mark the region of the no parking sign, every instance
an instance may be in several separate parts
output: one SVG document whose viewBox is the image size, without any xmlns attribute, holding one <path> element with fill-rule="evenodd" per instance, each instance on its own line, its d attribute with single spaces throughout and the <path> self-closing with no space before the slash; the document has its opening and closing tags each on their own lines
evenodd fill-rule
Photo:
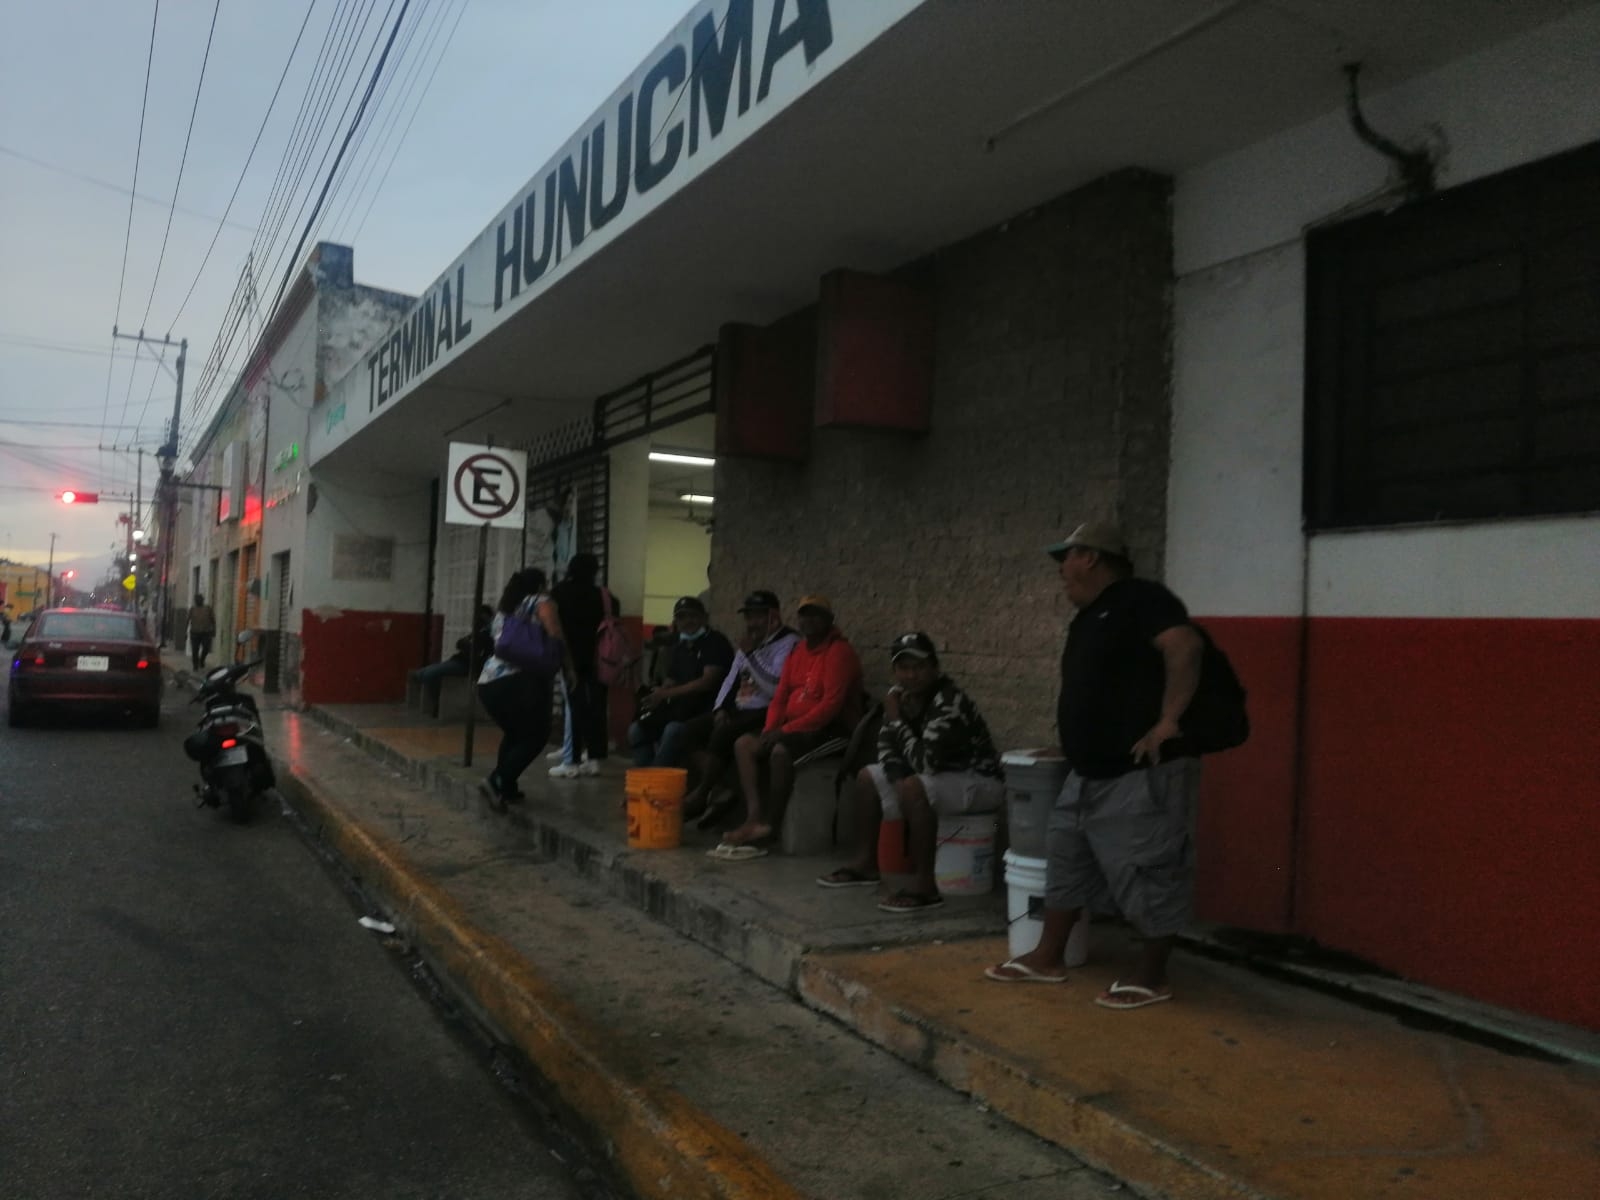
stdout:
<svg viewBox="0 0 1600 1200">
<path fill-rule="evenodd" d="M 445 523 L 522 530 L 525 522 L 525 485 L 527 465 L 527 452 L 452 442 L 449 448 Z"/>
</svg>

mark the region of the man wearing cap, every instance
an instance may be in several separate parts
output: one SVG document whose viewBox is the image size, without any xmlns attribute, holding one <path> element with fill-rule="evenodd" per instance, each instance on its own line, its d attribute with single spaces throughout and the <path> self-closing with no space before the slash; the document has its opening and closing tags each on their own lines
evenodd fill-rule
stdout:
<svg viewBox="0 0 1600 1200">
<path fill-rule="evenodd" d="M 641 701 L 639 716 L 627 731 L 636 767 L 680 767 L 685 754 L 684 735 L 686 723 L 710 711 L 712 702 L 734 659 L 733 647 L 724 635 L 710 627 L 704 606 L 695 596 L 681 597 L 674 606 L 675 639 L 672 646 L 665 683 L 650 690 Z"/>
<path fill-rule="evenodd" d="M 941 671 L 934 644 L 928 634 L 914 631 L 897 637 L 889 649 L 895 680 L 884 699 L 884 718 L 878 738 L 878 762 L 862 769 L 858 776 L 860 854 L 856 861 L 817 879 L 819 886 L 834 888 L 875 885 L 879 880 L 877 853 L 880 825 L 884 819 L 906 821 L 914 876 L 913 885 L 878 903 L 882 911 L 907 916 L 943 905 L 934 875 L 938 817 L 995 811 L 1004 804 L 1002 768 L 989 729 L 970 697 Z"/>
<path fill-rule="evenodd" d="M 746 634 L 715 699 L 712 712 L 690 722 L 684 736 L 698 773 L 696 786 L 684 797 L 684 818 L 689 821 L 707 815 L 708 802 L 732 758 L 735 742 L 744 734 L 758 734 L 764 729 L 767 713 L 789 654 L 800 640 L 800 635 L 784 623 L 778 598 L 771 590 L 757 589 L 747 596 L 739 611 L 746 623 Z"/>
<path fill-rule="evenodd" d="M 1109 523 L 1090 521 L 1047 550 L 1057 561 L 1067 597 L 1076 609 L 1062 657 L 1057 719 L 1061 747 L 1072 768 L 1048 822 L 1044 926 L 1036 949 L 984 972 L 1000 982 L 1064 982 L 1063 957 L 1067 939 L 1084 906 L 1105 888 L 1143 939 L 1137 966 L 1095 999 L 1103 1007 L 1129 1010 L 1172 998 L 1165 970 L 1173 939 L 1192 919 L 1194 861 L 1191 823 L 1199 782 L 1199 759 L 1185 743 L 1179 723 L 1198 687 L 1204 645 L 1182 602 L 1161 584 L 1137 578 L 1121 531 Z"/>
<path fill-rule="evenodd" d="M 832 738 L 848 736 L 861 716 L 861 666 L 855 650 L 835 626 L 833 607 L 825 597 L 814 595 L 803 597 L 797 609 L 801 641 L 795 645 L 784 664 L 761 735 L 746 734 L 735 742 L 735 758 L 746 806 L 746 821 L 725 836 L 711 856 L 734 861 L 764 856 L 762 844 L 774 833 L 766 815 L 786 805 L 794 784 L 794 762 Z M 764 765 L 769 777 L 766 797 L 759 784 Z"/>
</svg>

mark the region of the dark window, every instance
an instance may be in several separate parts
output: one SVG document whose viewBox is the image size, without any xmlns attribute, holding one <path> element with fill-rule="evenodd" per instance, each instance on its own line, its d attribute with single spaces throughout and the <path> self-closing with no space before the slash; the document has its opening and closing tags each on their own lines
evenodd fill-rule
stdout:
<svg viewBox="0 0 1600 1200">
<path fill-rule="evenodd" d="M 135 617 L 114 613 L 92 612 L 50 612 L 41 618 L 39 626 L 34 632 L 35 637 L 56 639 L 123 640 L 133 641 L 144 640 Z"/>
<path fill-rule="evenodd" d="M 1367 217 L 1314 233 L 1308 241 L 1306 516 L 1312 528 L 1569 513 L 1600 509 L 1600 151 L 1598 144 L 1470 184 L 1388 214 Z"/>
</svg>

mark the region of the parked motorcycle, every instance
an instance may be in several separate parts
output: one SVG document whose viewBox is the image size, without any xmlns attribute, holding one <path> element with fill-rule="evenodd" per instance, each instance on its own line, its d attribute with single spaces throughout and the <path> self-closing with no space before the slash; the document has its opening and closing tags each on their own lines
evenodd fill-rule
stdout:
<svg viewBox="0 0 1600 1200">
<path fill-rule="evenodd" d="M 201 783 L 195 785 L 198 805 L 225 808 L 230 819 L 241 824 L 249 820 L 257 797 L 275 786 L 275 777 L 266 749 L 255 698 L 238 690 L 238 683 L 259 665 L 259 661 L 217 667 L 208 672 L 191 704 L 203 704 L 204 714 L 184 744 L 186 754 L 200 765 Z"/>
</svg>

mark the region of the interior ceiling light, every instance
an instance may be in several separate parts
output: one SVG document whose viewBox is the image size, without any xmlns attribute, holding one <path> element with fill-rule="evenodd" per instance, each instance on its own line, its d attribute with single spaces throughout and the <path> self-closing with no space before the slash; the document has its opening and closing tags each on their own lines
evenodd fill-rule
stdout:
<svg viewBox="0 0 1600 1200">
<path fill-rule="evenodd" d="M 710 495 L 704 495 L 698 494 L 686 493 L 680 495 L 679 500 L 694 504 L 705 504 L 709 505 L 714 503 L 714 497 Z"/>
<path fill-rule="evenodd" d="M 657 451 L 651 450 L 648 455 L 650 461 L 706 467 L 714 466 L 716 461 L 714 457 L 669 451 Z"/>
</svg>

